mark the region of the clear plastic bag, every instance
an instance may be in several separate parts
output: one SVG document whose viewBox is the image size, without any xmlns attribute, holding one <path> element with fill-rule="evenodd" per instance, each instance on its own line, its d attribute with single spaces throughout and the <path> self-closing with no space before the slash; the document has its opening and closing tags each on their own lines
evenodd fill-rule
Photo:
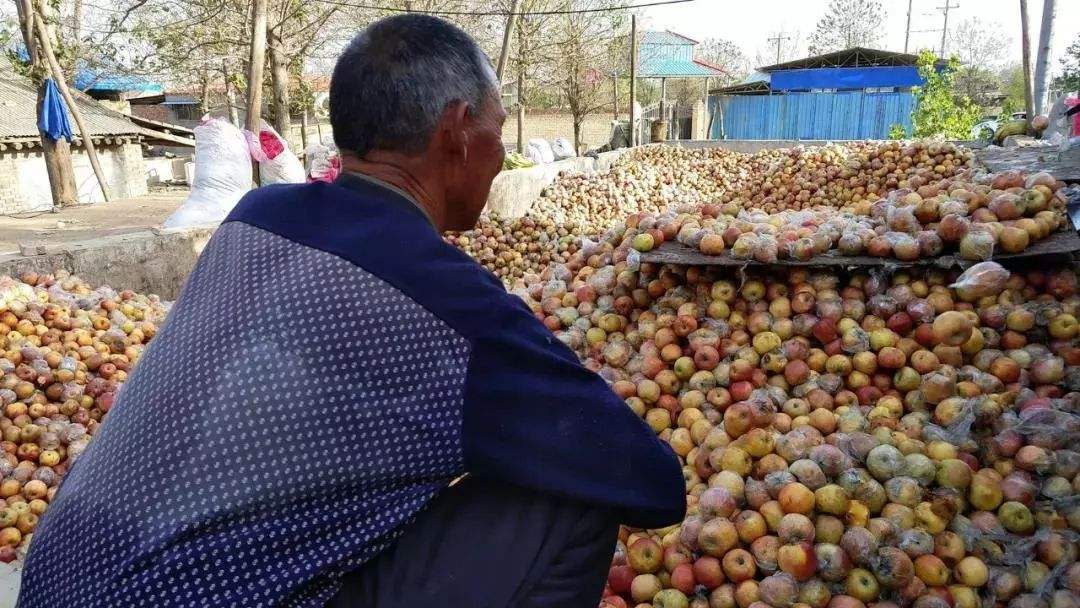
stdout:
<svg viewBox="0 0 1080 608">
<path fill-rule="evenodd" d="M 960 298 L 968 302 L 973 302 L 985 296 L 995 296 L 1002 292 L 1010 276 L 1010 272 L 996 262 L 985 261 L 974 265 L 967 269 L 949 288 L 955 289 Z"/>
<path fill-rule="evenodd" d="M 960 240 L 959 251 L 960 257 L 966 260 L 977 261 L 983 261 L 988 260 L 993 256 L 995 241 L 995 235 L 987 230 L 976 230 L 972 229 Z"/>
</svg>

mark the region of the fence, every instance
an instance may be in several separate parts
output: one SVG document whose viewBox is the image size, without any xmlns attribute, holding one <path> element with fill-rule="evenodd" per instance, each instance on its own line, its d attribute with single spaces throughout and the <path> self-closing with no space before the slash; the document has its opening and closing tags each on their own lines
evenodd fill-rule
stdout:
<svg viewBox="0 0 1080 608">
<path fill-rule="evenodd" d="M 910 92 L 877 93 L 861 91 L 840 91 L 836 92 L 801 92 L 772 95 L 712 95 L 709 99 L 709 109 L 714 115 L 710 137 L 714 139 L 768 139 L 801 140 L 886 139 L 891 125 L 900 124 L 910 131 L 914 98 Z"/>
</svg>

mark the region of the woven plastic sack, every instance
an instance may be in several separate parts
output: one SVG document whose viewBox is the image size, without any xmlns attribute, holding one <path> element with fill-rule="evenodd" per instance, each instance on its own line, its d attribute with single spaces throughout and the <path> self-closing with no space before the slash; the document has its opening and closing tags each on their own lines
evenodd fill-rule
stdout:
<svg viewBox="0 0 1080 608">
<path fill-rule="evenodd" d="M 307 176 L 303 166 L 299 160 L 289 148 L 287 142 L 270 126 L 263 121 L 257 136 L 249 131 L 244 131 L 251 157 L 259 163 L 261 185 L 268 185 L 282 183 L 305 183 Z"/>
<path fill-rule="evenodd" d="M 184 202 L 162 225 L 167 228 L 174 228 L 217 223 L 221 222 L 252 185 L 251 157 L 243 134 L 227 120 L 206 117 L 195 129 L 194 175 L 189 196 Z"/>
<path fill-rule="evenodd" d="M 529 139 L 525 154 L 529 159 L 538 164 L 549 164 L 555 161 L 555 156 L 551 146 L 547 141 L 541 138 Z"/>
<path fill-rule="evenodd" d="M 577 156 L 573 145 L 567 138 L 557 138 L 551 145 L 555 160 L 561 160 Z"/>
</svg>

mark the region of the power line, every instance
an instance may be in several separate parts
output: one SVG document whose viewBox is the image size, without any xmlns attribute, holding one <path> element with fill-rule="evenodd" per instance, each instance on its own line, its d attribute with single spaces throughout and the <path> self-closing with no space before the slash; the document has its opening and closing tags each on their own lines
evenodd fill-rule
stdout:
<svg viewBox="0 0 1080 608">
<path fill-rule="evenodd" d="M 696 0 L 661 0 L 633 5 L 600 8 L 582 9 L 555 10 L 511 13 L 506 11 L 461 11 L 439 10 L 410 10 L 405 8 L 371 5 L 349 2 L 342 0 L 319 0 L 323 3 L 345 7 L 405 13 L 416 13 L 432 15 L 457 16 L 529 16 L 577 14 L 629 10 L 638 8 L 694 2 Z"/>
</svg>

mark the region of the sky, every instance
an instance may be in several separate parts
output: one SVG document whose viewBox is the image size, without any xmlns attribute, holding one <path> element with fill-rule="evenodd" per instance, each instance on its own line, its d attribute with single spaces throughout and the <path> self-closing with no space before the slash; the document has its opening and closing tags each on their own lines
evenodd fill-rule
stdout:
<svg viewBox="0 0 1080 608">
<path fill-rule="evenodd" d="M 825 13 L 829 0 L 697 0 L 683 4 L 645 8 L 644 26 L 649 29 L 668 29 L 699 40 L 707 38 L 725 38 L 737 44 L 752 61 L 758 53 L 776 46 L 766 40 L 781 31 L 785 37 L 801 31 L 801 56 L 805 56 L 806 41 L 821 16 Z M 998 23 L 1012 39 L 1011 50 L 1015 62 L 1021 60 L 1019 0 L 950 0 L 955 8 L 949 10 L 949 26 L 969 18 L 978 16 L 982 21 Z M 910 49 L 931 47 L 937 49 L 940 45 L 943 16 L 936 8 L 944 5 L 944 0 L 913 0 Z M 1080 0 L 1057 0 L 1051 67 L 1057 72 L 1064 49 L 1080 35 Z M 886 50 L 903 51 L 908 0 L 882 0 L 886 13 L 883 41 Z M 1042 0 L 1028 0 L 1033 56 L 1037 42 L 1043 6 Z M 920 30 L 938 30 L 934 32 L 917 32 Z"/>
</svg>

